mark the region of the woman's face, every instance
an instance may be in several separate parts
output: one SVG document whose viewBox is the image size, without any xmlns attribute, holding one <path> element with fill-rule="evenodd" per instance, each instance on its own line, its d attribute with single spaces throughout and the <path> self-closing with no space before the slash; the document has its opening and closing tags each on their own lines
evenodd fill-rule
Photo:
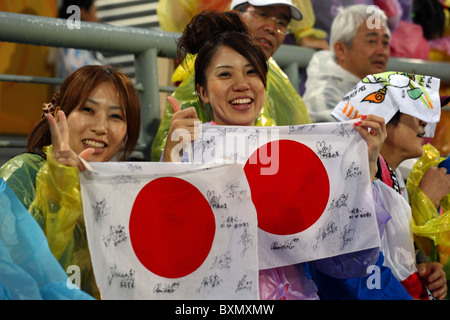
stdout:
<svg viewBox="0 0 450 320">
<path fill-rule="evenodd" d="M 427 123 L 417 118 L 407 114 L 401 114 L 398 124 L 396 126 L 389 124 L 386 126 L 387 136 L 383 146 L 382 153 L 383 157 L 391 157 L 395 154 L 395 162 L 391 165 L 397 167 L 403 160 L 419 157 L 423 154 L 423 147 L 424 141 L 423 137 L 425 133 L 425 127 Z M 386 153 L 383 153 L 383 149 L 385 149 Z M 390 165 L 392 164 L 388 161 Z"/>
<path fill-rule="evenodd" d="M 254 69 L 246 58 L 234 50 L 226 46 L 222 46 L 215 54 L 206 70 L 206 88 L 198 86 L 197 90 L 202 100 L 211 105 L 214 114 L 215 122 L 219 125 L 233 125 L 252 126 L 264 103 L 265 99 L 265 88 L 263 83 Z"/>
<path fill-rule="evenodd" d="M 86 148 L 94 148 L 95 152 L 89 159 L 89 161 L 104 162 L 111 160 L 119 151 L 124 143 L 127 132 L 127 125 L 125 113 L 119 102 L 118 94 L 112 83 L 103 82 L 94 89 L 85 104 L 77 106 L 67 117 L 69 132 L 69 143 L 72 150 L 78 154 Z"/>
</svg>

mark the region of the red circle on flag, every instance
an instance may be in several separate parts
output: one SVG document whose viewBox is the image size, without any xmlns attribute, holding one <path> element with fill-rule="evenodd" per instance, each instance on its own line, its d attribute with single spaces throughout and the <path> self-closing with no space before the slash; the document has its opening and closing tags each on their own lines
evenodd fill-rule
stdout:
<svg viewBox="0 0 450 320">
<path fill-rule="evenodd" d="M 214 238 L 216 227 L 214 214 L 209 204 L 201 192 L 189 182 L 178 178 L 168 177 L 153 180 L 143 187 L 137 196 L 133 205 L 129 222 L 130 238 L 133 249 L 140 262 L 153 273 L 159 276 L 169 278 L 180 278 L 190 274 L 200 267 L 209 254 Z"/>
<path fill-rule="evenodd" d="M 295 234 L 307 229 L 319 219 L 325 209 L 329 199 L 330 187 L 327 171 L 319 158 L 307 145 L 291 140 L 278 140 L 267 143 L 256 150 L 247 161 L 244 168 L 251 191 L 253 202 L 257 211 L 259 228 L 269 233 L 280 235 L 288 235 Z"/>
</svg>

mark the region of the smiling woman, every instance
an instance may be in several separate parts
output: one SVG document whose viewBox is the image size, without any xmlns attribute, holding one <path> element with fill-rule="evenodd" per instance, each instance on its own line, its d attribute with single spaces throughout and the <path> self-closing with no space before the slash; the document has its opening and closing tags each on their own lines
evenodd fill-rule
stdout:
<svg viewBox="0 0 450 320">
<path fill-rule="evenodd" d="M 74 152 L 78 154 L 88 148 L 94 148 L 94 152 L 89 160 L 98 162 L 109 161 L 116 154 L 117 154 L 124 143 L 127 131 L 127 126 L 125 113 L 118 100 L 118 96 L 114 87 L 111 83 L 104 82 L 98 85 L 92 92 L 85 105 L 81 105 L 68 116 L 69 139 L 69 143 Z"/>
<path fill-rule="evenodd" d="M 108 154 L 112 157 L 105 157 L 101 159 L 93 157 L 91 161 L 109 161 L 123 147 L 118 158 L 124 160 L 129 157 L 137 142 L 140 128 L 140 108 L 138 96 L 131 82 L 126 75 L 109 66 L 95 66 L 91 65 L 80 68 L 69 76 L 62 85 L 60 90 L 55 96 L 52 104 L 66 114 L 69 125 L 70 148 L 78 154 L 84 150 L 74 140 L 91 140 L 106 144 L 109 149 L 116 149 Z M 52 144 L 52 139 L 48 121 L 42 118 L 29 135 L 27 151 L 43 155 L 42 147 Z M 111 141 L 107 139 L 117 139 L 115 129 L 123 124 L 126 131 L 120 130 L 121 134 L 125 133 L 120 141 Z M 92 131 L 80 133 L 81 128 L 75 129 L 72 125 L 78 127 L 84 125 L 86 130 Z M 80 122 L 71 120 L 80 116 Z M 87 119 L 94 120 L 87 123 Z"/>
<path fill-rule="evenodd" d="M 17 156 L 5 163 L 0 169 L 0 175 L 39 224 L 44 231 L 51 251 L 64 269 L 74 265 L 80 267 L 81 275 L 81 289 L 98 298 L 98 290 L 94 278 L 88 248 L 81 201 L 78 173 L 85 168 L 82 160 L 104 162 L 109 161 L 115 157 L 121 160 L 126 160 L 133 150 L 137 142 L 140 129 L 140 106 L 137 93 L 128 77 L 111 66 L 91 66 L 80 68 L 68 76 L 50 103 L 44 104 L 42 118 L 30 133 L 28 143 L 28 152 Z"/>
<path fill-rule="evenodd" d="M 197 55 L 195 62 L 195 83 L 199 104 L 212 109 L 214 120 L 210 125 L 235 126 L 252 126 L 264 103 L 267 68 L 266 57 L 258 42 L 250 36 L 247 26 L 237 14 L 205 11 L 198 15 L 188 24 L 179 41 L 180 60 L 184 61 L 185 53 Z M 258 224 L 262 230 L 280 235 L 284 235 L 305 230 L 318 219 L 318 215 L 310 212 L 318 212 L 322 213 L 328 199 L 328 186 L 324 184 L 326 173 L 317 160 L 317 155 L 305 147 L 296 146 L 283 140 L 277 140 L 275 144 L 281 146 L 275 150 L 264 146 L 260 148 L 266 156 L 269 149 L 276 158 L 278 172 L 263 173 L 261 159 L 256 151 L 249 162 L 257 165 L 250 168 L 246 166 L 245 173 L 252 191 L 252 199 L 258 212 Z M 260 299 L 314 299 L 318 298 L 316 285 L 306 276 L 304 264 L 299 264 L 275 268 L 260 270 L 259 277 Z M 197 138 L 199 120 L 195 107 L 189 107 L 181 110 L 179 102 L 172 96 L 168 98 L 173 110 L 169 131 L 162 159 L 164 161 L 189 161 L 179 146 L 189 144 Z M 365 274 L 367 265 L 377 260 L 378 248 L 360 252 L 350 256 L 343 255 L 317 262 L 327 274 L 336 274 L 341 278 L 351 278 Z M 378 154 L 386 135 L 383 119 L 369 114 L 354 124 L 355 130 L 359 132 L 367 144 L 371 178 L 375 176 Z M 290 191 L 279 197 L 265 194 L 268 185 L 278 186 L 289 182 L 293 182 Z M 280 207 L 288 208 L 289 217 L 284 217 L 278 213 Z M 298 182 L 303 179 L 318 182 L 317 187 L 308 182 L 308 187 Z M 309 164 L 313 161 L 313 167 L 299 165 L 299 159 Z M 286 244 L 273 246 L 281 250 Z M 280 159 L 293 159 L 293 163 L 283 161 Z M 321 190 L 322 194 L 318 196 L 316 190 Z M 182 142 L 178 139 L 182 131 Z M 311 174 L 315 176 L 310 179 L 306 177 Z M 304 171 L 298 171 L 299 167 L 303 167 Z M 368 127 L 372 129 L 369 135 Z M 253 196 L 257 194 L 265 196 Z"/>
<path fill-rule="evenodd" d="M 400 164 L 402 162 L 407 159 L 413 159 L 419 157 L 423 154 L 423 149 L 422 147 L 424 143 L 425 127 L 427 126 L 427 122 L 408 114 L 397 112 L 389 122 L 386 127 L 388 135 L 382 148 L 381 153 L 394 172 Z"/>
<path fill-rule="evenodd" d="M 199 103 L 202 108 L 211 108 L 215 123 L 221 125 L 239 125 L 252 126 L 261 110 L 264 104 L 268 68 L 264 52 L 260 46 L 251 36 L 247 25 L 237 13 L 229 12 L 205 11 L 195 17 L 187 26 L 178 42 L 178 53 L 180 60 L 184 61 L 187 54 L 197 54 L 195 65 L 195 84 Z M 163 161 L 172 161 L 172 151 L 177 148 L 180 140 L 171 138 L 173 133 L 182 130 L 189 133 L 193 141 L 195 128 L 199 122 L 195 108 L 191 107 L 181 110 L 177 101 L 171 97 L 172 107 L 174 111 L 163 155 Z"/>
<path fill-rule="evenodd" d="M 224 46 L 212 59 L 210 64 L 206 70 L 208 81 L 206 87 L 198 86 L 199 95 L 202 101 L 212 106 L 214 116 L 216 125 L 243 125 L 252 126 L 256 117 L 260 111 L 265 99 L 265 89 L 264 84 L 259 77 L 254 68 L 243 56 L 230 47 Z"/>
</svg>

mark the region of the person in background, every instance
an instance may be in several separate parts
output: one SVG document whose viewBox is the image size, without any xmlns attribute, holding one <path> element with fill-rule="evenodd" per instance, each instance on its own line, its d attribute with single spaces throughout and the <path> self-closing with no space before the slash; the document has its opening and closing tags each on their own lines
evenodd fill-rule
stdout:
<svg viewBox="0 0 450 320">
<path fill-rule="evenodd" d="M 444 167 L 447 171 L 447 175 L 450 171 L 450 159 L 438 151 L 440 146 L 435 141 L 439 129 L 445 128 L 448 122 L 446 118 L 442 118 L 443 113 L 441 110 L 441 118 L 436 128 L 435 134 L 431 143 L 428 143 L 423 146 L 423 155 L 417 159 L 408 175 L 406 186 L 408 196 L 412 211 L 412 228 L 414 236 L 414 242 L 416 249 L 422 251 L 426 260 L 440 263 L 447 277 L 447 289 L 450 284 L 450 234 L 449 230 L 450 226 L 449 220 L 450 216 L 450 194 L 446 194 L 439 202 L 439 198 L 432 200 L 425 194 L 421 187 L 424 183 L 423 179 L 428 171 L 435 170 L 443 171 Z M 450 96 L 441 96 L 441 104 L 442 109 L 450 103 Z M 425 178 L 433 180 L 432 176 Z M 445 193 L 445 187 L 440 190 Z M 450 299 L 447 295 L 446 300 Z"/>
<path fill-rule="evenodd" d="M 332 24 L 330 38 L 330 51 L 324 50 L 316 52 L 311 59 L 307 68 L 307 78 L 305 86 L 304 100 L 312 122 L 322 122 L 335 121 L 331 115 L 332 110 L 341 99 L 363 78 L 368 74 L 384 72 L 387 66 L 390 51 L 389 47 L 390 33 L 387 23 L 387 17 L 383 11 L 374 6 L 360 5 L 355 5 L 340 9 Z"/>
<path fill-rule="evenodd" d="M 441 265 L 436 262 L 417 261 L 413 238 L 412 223 L 412 212 L 404 182 L 398 167 L 404 160 L 418 157 L 423 155 L 424 134 L 432 135 L 432 129 L 427 128 L 427 124 L 438 123 L 440 116 L 439 80 L 432 77 L 396 72 L 386 72 L 380 74 L 368 75 L 352 90 L 344 98 L 333 111 L 333 116 L 340 121 L 350 120 L 356 113 L 373 113 L 386 119 L 387 137 L 381 149 L 378 164 L 378 170 L 374 184 L 380 195 L 384 205 L 391 217 L 387 223 L 381 239 L 381 254 L 385 258 L 382 266 L 391 269 L 393 274 L 402 284 L 413 298 L 428 300 L 430 296 L 436 299 L 444 299 L 447 293 L 446 277 Z M 419 186 L 425 196 L 432 205 L 432 210 L 436 211 L 440 200 L 450 192 L 450 178 L 446 173 L 446 169 L 434 167 L 427 171 Z M 347 286 L 347 292 L 355 291 L 359 287 L 364 289 L 364 281 L 359 279 L 350 283 L 336 280 L 334 291 L 339 286 Z M 317 272 L 316 278 L 326 286 L 328 278 Z M 328 287 L 327 293 L 332 294 L 332 289 Z"/>
<path fill-rule="evenodd" d="M 81 268 L 81 289 L 94 297 L 99 299 L 99 292 L 94 277 L 88 248 L 86 231 L 84 223 L 79 178 L 79 170 L 85 170 L 85 161 L 107 162 L 113 159 L 126 160 L 132 152 L 138 140 L 141 120 L 140 105 L 137 93 L 130 79 L 122 72 L 110 66 L 85 66 L 78 69 L 66 78 L 59 92 L 55 94 L 51 102 L 44 104 L 42 118 L 34 127 L 28 138 L 27 152 L 16 156 L 4 164 L 0 169 L 0 175 L 25 207 L 33 216 L 45 233 L 52 253 L 65 270 L 73 264 Z"/>
<path fill-rule="evenodd" d="M 69 48 L 51 48 L 47 61 L 48 65 L 54 65 L 55 71 L 55 77 L 64 79 L 65 78 L 74 71 L 83 66 L 88 65 L 104 65 L 108 63 L 101 52 L 83 49 Z M 58 14 L 58 18 L 65 19 L 73 18 L 75 10 L 79 10 L 79 15 L 81 21 L 98 23 L 100 21 L 97 14 L 97 8 L 94 0 L 63 0 L 59 8 Z"/>
<path fill-rule="evenodd" d="M 264 105 L 255 121 L 255 125 L 260 126 L 294 125 L 311 123 L 303 100 L 284 73 L 272 57 L 281 45 L 289 31 L 291 19 L 300 20 L 302 16 L 301 12 L 293 5 L 291 0 L 276 1 L 272 0 L 252 0 L 248 1 L 238 0 L 233 0 L 230 6 L 231 10 L 239 13 L 248 24 L 256 41 L 260 44 L 265 54 L 269 69 L 267 76 L 266 99 Z M 182 109 L 194 106 L 199 119 L 204 123 L 214 119 L 212 114 L 200 108 L 195 91 L 193 66 L 195 57 L 189 56 L 175 71 L 171 81 L 180 84 L 172 96 L 178 100 Z M 166 141 L 173 112 L 170 104 L 168 102 L 152 145 L 151 156 L 151 161 L 159 161 Z"/>
<path fill-rule="evenodd" d="M 301 21 L 293 20 L 291 23 L 291 31 L 284 41 L 284 44 L 289 45 L 298 45 L 302 47 L 310 48 L 316 50 L 328 50 L 329 46 L 327 37 L 329 32 L 315 27 L 316 19 L 312 2 L 311 0 L 293 0 L 293 4 L 297 6 L 303 14 L 303 18 Z"/>
</svg>

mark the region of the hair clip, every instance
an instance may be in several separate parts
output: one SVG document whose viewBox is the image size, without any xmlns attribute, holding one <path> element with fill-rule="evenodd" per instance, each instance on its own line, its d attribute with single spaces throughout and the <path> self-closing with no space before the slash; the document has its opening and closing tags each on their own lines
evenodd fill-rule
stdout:
<svg viewBox="0 0 450 320">
<path fill-rule="evenodd" d="M 43 106 L 43 111 L 41 117 L 44 118 L 46 114 L 51 114 L 53 117 L 55 114 L 55 110 L 56 112 L 57 107 L 55 107 L 57 101 L 59 97 L 59 90 L 58 92 L 54 94 L 50 102 L 48 103 L 44 103 Z M 59 107 L 58 108 L 59 110 Z"/>
</svg>

